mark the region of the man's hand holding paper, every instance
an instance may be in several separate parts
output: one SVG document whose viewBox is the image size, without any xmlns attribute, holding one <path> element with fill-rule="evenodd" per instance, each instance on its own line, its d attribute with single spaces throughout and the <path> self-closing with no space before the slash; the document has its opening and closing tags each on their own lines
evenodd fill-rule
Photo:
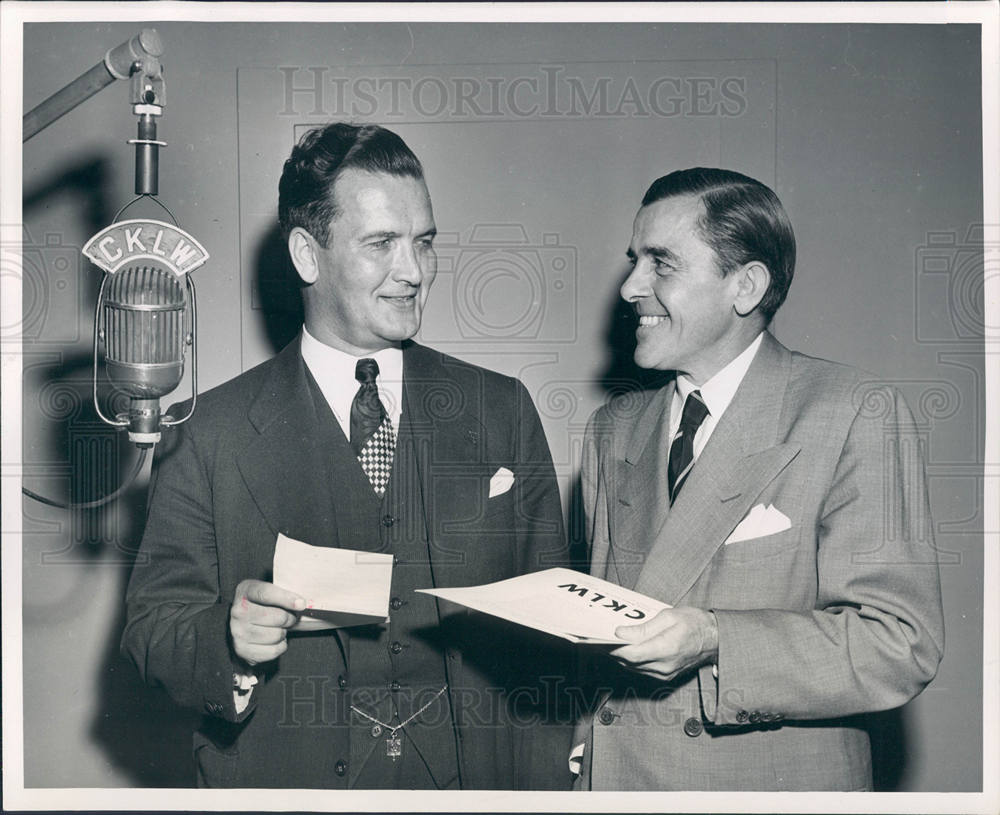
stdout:
<svg viewBox="0 0 1000 815">
<path fill-rule="evenodd" d="M 296 594 L 266 581 L 247 579 L 238 584 L 230 611 L 229 626 L 234 652 L 250 666 L 276 659 L 287 649 L 286 632 L 298 623 L 299 615 L 306 605 L 305 600 Z"/>
<path fill-rule="evenodd" d="M 609 655 L 626 667 L 646 675 L 663 680 L 670 680 L 688 670 L 716 660 L 718 653 L 718 630 L 713 612 L 689 607 L 665 608 L 649 621 L 638 625 L 617 627 L 615 635 L 631 643 L 613 651 Z"/>
</svg>

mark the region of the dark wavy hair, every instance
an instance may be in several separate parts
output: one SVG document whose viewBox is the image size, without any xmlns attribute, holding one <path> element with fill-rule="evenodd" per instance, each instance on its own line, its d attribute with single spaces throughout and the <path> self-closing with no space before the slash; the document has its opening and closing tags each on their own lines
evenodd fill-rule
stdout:
<svg viewBox="0 0 1000 815">
<path fill-rule="evenodd" d="M 770 272 L 770 286 L 757 307 L 768 323 L 785 299 L 794 274 L 796 247 L 794 233 L 789 219 L 778 197 L 769 187 L 754 179 L 733 171 L 698 167 L 673 172 L 654 181 L 642 199 L 642 207 L 666 198 L 687 195 L 698 195 L 705 209 L 698 223 L 701 237 L 715 252 L 723 276 L 752 261 L 762 262 Z"/>
<path fill-rule="evenodd" d="M 328 243 L 330 222 L 338 215 L 334 186 L 339 175 L 348 169 L 424 179 L 423 168 L 416 156 L 398 135 L 378 125 L 358 125 L 336 122 L 309 131 L 301 138 L 284 164 L 279 184 L 278 218 L 282 235 L 286 242 L 292 229 L 298 227 L 305 229 L 326 249 Z"/>
</svg>

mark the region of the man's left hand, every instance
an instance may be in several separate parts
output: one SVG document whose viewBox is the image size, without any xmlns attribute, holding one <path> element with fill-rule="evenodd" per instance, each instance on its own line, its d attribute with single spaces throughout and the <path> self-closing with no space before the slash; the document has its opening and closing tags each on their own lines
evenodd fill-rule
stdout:
<svg viewBox="0 0 1000 815">
<path fill-rule="evenodd" d="M 712 612 L 691 607 L 678 607 L 663 610 L 646 623 L 633 626 L 620 626 L 615 631 L 615 635 L 631 643 L 610 652 L 610 656 L 628 668 L 657 679 L 670 680 L 688 670 L 716 660 L 718 653 L 718 630 L 715 616 Z"/>
</svg>

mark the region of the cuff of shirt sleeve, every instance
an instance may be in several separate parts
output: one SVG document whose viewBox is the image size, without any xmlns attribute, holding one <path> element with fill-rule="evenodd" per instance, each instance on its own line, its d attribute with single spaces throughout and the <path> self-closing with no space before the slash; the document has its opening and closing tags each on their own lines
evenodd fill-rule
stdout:
<svg viewBox="0 0 1000 815">
<path fill-rule="evenodd" d="M 234 704 L 237 715 L 243 713 L 249 705 L 251 694 L 254 687 L 258 684 L 259 680 L 258 676 L 254 673 L 233 672 L 233 682 Z"/>
<path fill-rule="evenodd" d="M 703 665 L 698 671 L 698 679 L 700 699 L 703 719 L 709 722 L 715 721 L 718 704 L 718 672 L 717 665 Z"/>
</svg>

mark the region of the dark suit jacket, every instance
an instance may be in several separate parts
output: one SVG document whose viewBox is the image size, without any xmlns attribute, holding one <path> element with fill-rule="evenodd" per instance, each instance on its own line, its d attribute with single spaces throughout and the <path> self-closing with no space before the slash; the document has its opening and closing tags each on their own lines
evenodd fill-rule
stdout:
<svg viewBox="0 0 1000 815">
<path fill-rule="evenodd" d="M 200 397 L 192 421 L 166 433 L 157 453 L 147 525 L 129 587 L 123 647 L 147 682 L 162 685 L 177 702 L 207 714 L 194 746 L 203 783 L 237 786 L 325 787 L 338 785 L 334 763 L 348 752 L 345 634 L 332 631 L 290 636 L 288 651 L 273 664 L 243 714 L 236 714 L 232 686 L 234 664 L 227 641 L 229 608 L 238 582 L 250 577 L 269 581 L 277 533 L 314 544 L 352 548 L 352 527 L 335 513 L 317 413 L 297 340 L 276 357 Z M 566 553 L 559 494 L 548 447 L 533 402 L 520 382 L 411 343 L 404 344 L 404 421 L 409 421 L 421 476 L 407 500 L 426 517 L 434 582 L 438 587 L 485 583 L 565 562 Z M 564 756 L 570 733 L 563 727 L 525 727 L 526 718 L 512 718 L 503 690 L 535 683 L 539 675 L 553 671 L 553 642 L 533 640 L 525 630 L 500 625 L 489 618 L 442 605 L 438 636 L 447 668 L 464 788 L 564 787 L 570 782 Z M 489 499 L 489 481 L 500 466 L 516 474 L 510 492 Z"/>
<path fill-rule="evenodd" d="M 578 741 L 586 740 L 593 789 L 851 790 L 872 784 L 868 737 L 851 715 L 897 707 L 915 696 L 934 676 L 943 650 L 943 624 L 938 572 L 927 499 L 921 435 L 899 393 L 852 368 L 792 353 L 767 334 L 730 406 L 720 420 L 672 507 L 667 497 L 666 472 L 671 386 L 608 404 L 593 415 L 585 444 L 583 484 L 592 554 L 592 572 L 669 603 L 715 610 L 719 628 L 718 681 L 708 666 L 668 683 L 654 682 L 622 669 L 605 671 L 600 681 L 616 690 L 579 728 Z M 772 505 L 790 519 L 789 529 L 726 543 L 736 526 L 759 504 Z"/>
</svg>

